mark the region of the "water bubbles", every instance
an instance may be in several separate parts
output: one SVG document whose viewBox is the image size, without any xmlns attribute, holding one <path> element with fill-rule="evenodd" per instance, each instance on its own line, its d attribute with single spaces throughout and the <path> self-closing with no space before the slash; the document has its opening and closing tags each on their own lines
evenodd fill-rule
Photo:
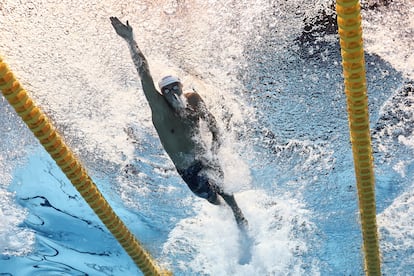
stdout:
<svg viewBox="0 0 414 276">
<path fill-rule="evenodd" d="M 172 15 L 176 13 L 179 7 L 179 5 L 178 0 L 166 0 L 163 6 L 163 11 L 168 15 Z"/>
<path fill-rule="evenodd" d="M 0 227 L 0 254 L 8 256 L 22 256 L 30 253 L 33 248 L 35 240 L 35 236 L 34 232 L 27 228 L 20 226 L 27 216 L 27 210 L 21 208 L 14 203 L 14 195 L 0 188 L 0 219 L 2 223 Z"/>
</svg>

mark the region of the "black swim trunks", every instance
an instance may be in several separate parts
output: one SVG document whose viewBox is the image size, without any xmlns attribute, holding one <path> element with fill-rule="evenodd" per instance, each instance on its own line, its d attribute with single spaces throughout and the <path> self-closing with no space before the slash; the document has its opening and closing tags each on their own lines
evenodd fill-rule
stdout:
<svg viewBox="0 0 414 276">
<path fill-rule="evenodd" d="M 216 184 L 212 183 L 211 179 L 204 173 L 202 171 L 204 168 L 203 164 L 199 161 L 188 168 L 184 170 L 176 169 L 182 178 L 186 183 L 192 192 L 199 197 L 207 199 L 211 203 L 216 204 L 220 204 L 218 199 L 217 194 L 220 193 L 220 188 Z"/>
</svg>

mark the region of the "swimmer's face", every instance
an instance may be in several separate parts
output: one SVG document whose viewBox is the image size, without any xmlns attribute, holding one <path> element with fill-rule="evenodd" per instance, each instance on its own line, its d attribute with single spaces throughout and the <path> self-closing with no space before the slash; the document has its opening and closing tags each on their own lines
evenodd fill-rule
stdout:
<svg viewBox="0 0 414 276">
<path fill-rule="evenodd" d="M 183 98 L 181 97 L 183 92 L 182 91 L 182 84 L 177 82 L 168 85 L 162 88 L 161 92 L 173 108 L 177 110 L 185 108 L 185 104 Z"/>
<path fill-rule="evenodd" d="M 163 87 L 162 90 L 163 95 L 165 96 L 165 95 L 173 93 L 179 95 L 179 97 L 182 93 L 182 84 L 177 82 L 176 82 Z"/>
</svg>

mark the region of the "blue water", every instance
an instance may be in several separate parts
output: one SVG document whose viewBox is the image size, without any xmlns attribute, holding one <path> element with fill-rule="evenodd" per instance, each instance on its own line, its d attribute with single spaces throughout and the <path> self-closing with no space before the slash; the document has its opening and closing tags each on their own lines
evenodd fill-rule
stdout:
<svg viewBox="0 0 414 276">
<path fill-rule="evenodd" d="M 66 141 L 73 149 L 116 212 L 161 266 L 179 275 L 363 275 L 363 260 L 356 188 L 349 135 L 338 38 L 330 21 L 332 12 L 327 1 L 203 1 L 181 1 L 75 1 L 27 3 L 12 1 L 0 5 L 0 52 L 35 100 L 51 118 Z M 0 275 L 138 275 L 142 274 L 5 101 L 1 97 L 0 168 Z M 412 66 L 408 63 L 411 52 L 406 34 L 411 32 L 409 3 L 395 1 L 389 7 L 363 11 L 365 28 L 368 93 L 376 178 L 378 224 L 384 274 L 409 275 L 414 271 L 413 127 L 414 94 Z M 225 137 L 219 156 L 225 172 L 225 189 L 233 193 L 250 224 L 247 234 L 240 233 L 229 209 L 210 205 L 192 194 L 179 177 L 161 146 L 151 123 L 149 110 L 125 45 L 114 33 L 108 19 L 112 14 L 131 21 L 138 42 L 149 60 L 155 81 L 166 72 L 179 73 L 188 89 L 194 88 L 200 93 L 217 119 Z M 392 35 L 374 30 L 377 23 L 400 25 L 401 33 L 394 29 L 394 45 L 387 53 L 378 38 Z"/>
</svg>

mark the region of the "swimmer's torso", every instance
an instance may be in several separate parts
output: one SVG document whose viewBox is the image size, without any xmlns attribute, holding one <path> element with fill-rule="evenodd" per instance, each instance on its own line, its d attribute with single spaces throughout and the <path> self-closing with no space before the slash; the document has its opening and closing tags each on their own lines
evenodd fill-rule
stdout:
<svg viewBox="0 0 414 276">
<path fill-rule="evenodd" d="M 180 114 L 177 114 L 173 109 L 168 106 L 166 110 L 161 114 L 153 113 L 152 120 L 164 148 L 178 169 L 186 169 L 197 161 L 198 156 L 205 153 L 205 146 L 201 139 L 199 129 L 199 114 L 190 106 Z"/>
</svg>

